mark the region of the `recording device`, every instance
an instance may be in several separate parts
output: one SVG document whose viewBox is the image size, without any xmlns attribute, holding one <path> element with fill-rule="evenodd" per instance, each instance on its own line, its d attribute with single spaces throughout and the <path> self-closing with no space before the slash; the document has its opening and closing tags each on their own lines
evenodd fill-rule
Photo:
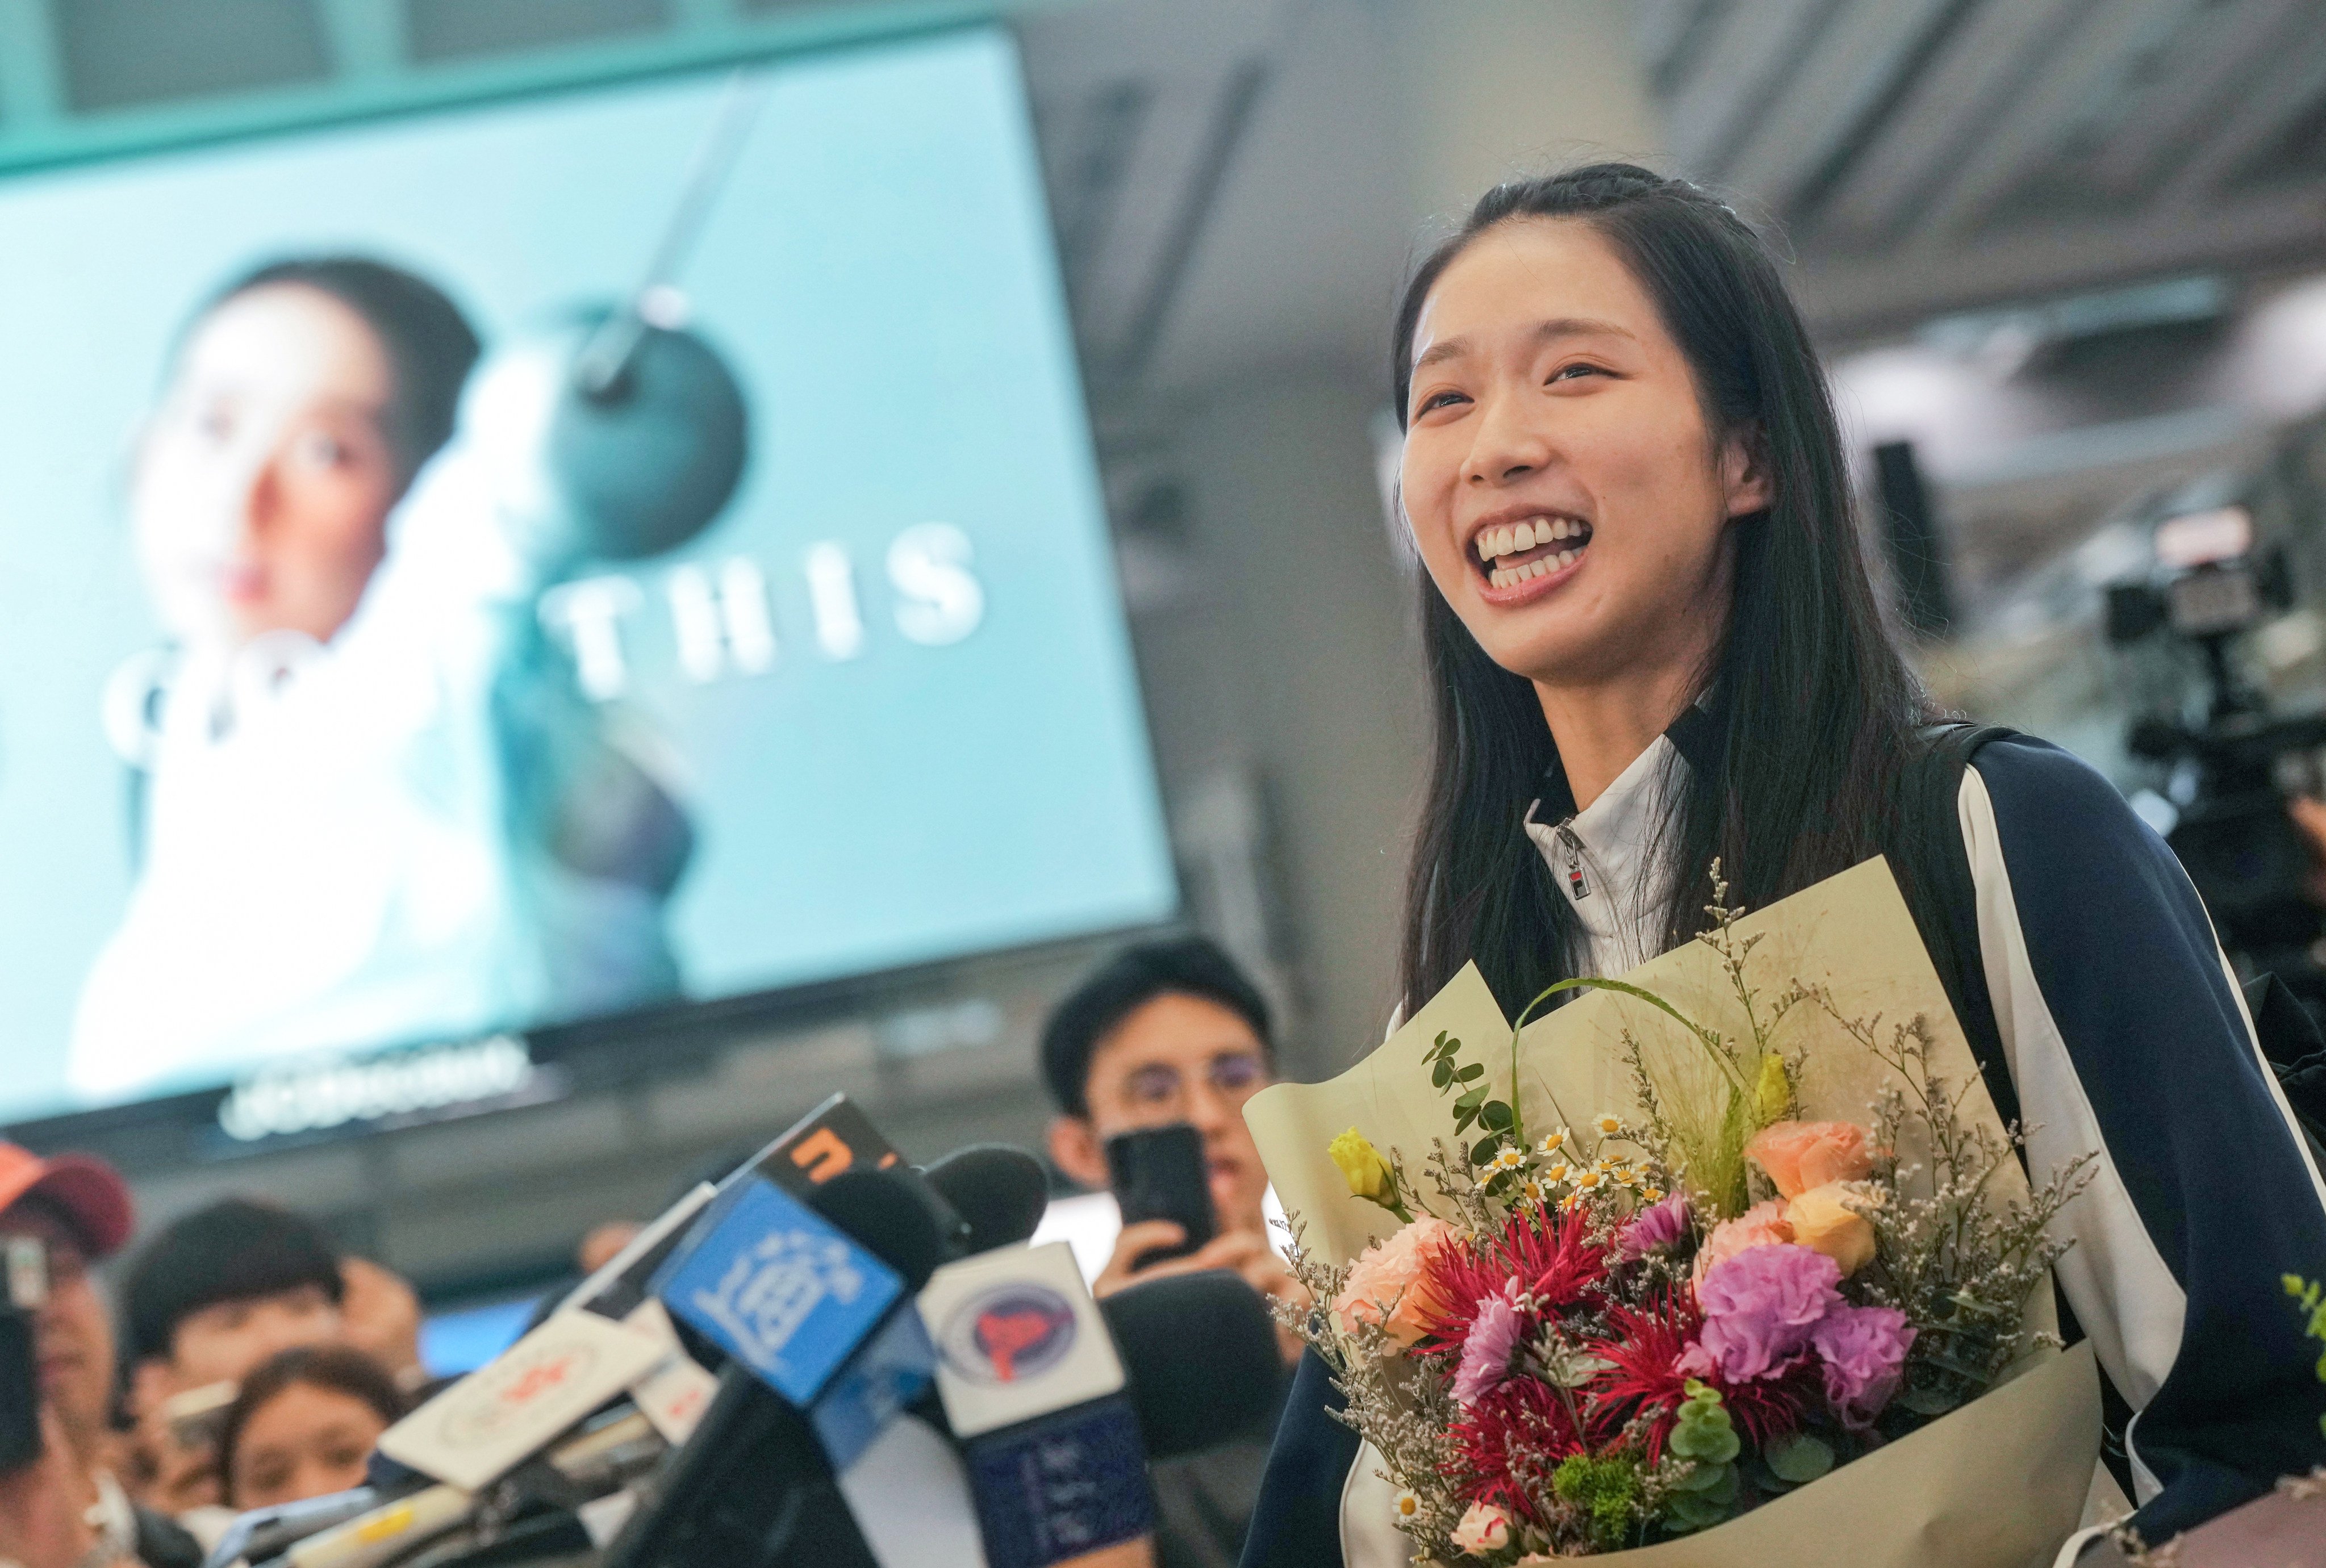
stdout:
<svg viewBox="0 0 2326 1568">
<path fill-rule="evenodd" d="M 716 1396 L 695 1433 L 642 1489 L 638 1510 L 608 1550 L 606 1568 L 673 1568 L 698 1563 L 877 1568 L 878 1562 L 836 1479 L 926 1387 L 935 1359 L 912 1299 L 949 1250 L 951 1224 L 916 1178 L 903 1169 L 844 1165 L 812 1190 L 810 1204 L 760 1176 L 734 1183 L 702 1221 L 690 1249 L 667 1265 L 656 1287 L 665 1305 L 730 1357 Z M 771 1162 L 776 1172 L 812 1168 L 787 1158 Z"/>
<path fill-rule="evenodd" d="M 210 1383 L 171 1396 L 161 1405 L 158 1413 L 178 1446 L 194 1450 L 214 1448 L 222 1437 L 226 1417 L 238 1394 L 238 1385 L 230 1379 Z"/>
<path fill-rule="evenodd" d="M 1269 1431 L 1277 1415 L 1288 1373 L 1280 1354 L 1272 1315 L 1263 1296 L 1233 1271 L 1214 1270 L 1135 1283 L 1098 1303 L 1122 1364 L 1148 1458 L 1158 1461 Z"/>
<path fill-rule="evenodd" d="M 37 1318 L 48 1294 L 47 1255 L 44 1243 L 35 1237 L 0 1237 L 0 1475 L 14 1471 L 34 1463 L 43 1452 L 38 1382 Z"/>
<path fill-rule="evenodd" d="M 2326 743 L 2326 715 L 2275 718 L 2232 658 L 2238 637 L 2295 601 L 2284 545 L 2262 545 L 2250 506 L 2243 501 L 2170 513 L 2154 526 L 2154 568 L 2144 577 L 2111 585 L 2107 591 L 2107 632 L 2110 642 L 2126 646 L 2163 634 L 2197 649 L 2203 661 L 2205 695 L 2202 719 L 2193 722 L 2182 714 L 2151 715 L 2132 725 L 2126 746 L 2134 756 L 2174 767 L 2177 820 L 2166 837 L 2218 924 L 2225 946 L 2256 970 L 2273 970 L 2314 1010 L 2326 1000 L 2326 975 L 2314 951 L 2325 928 L 2306 891 L 2312 853 L 2285 813 L 2287 794 L 2318 788 L 2311 754 Z"/>
<path fill-rule="evenodd" d="M 1140 1424 L 1112 1337 L 1065 1243 L 1001 1249 L 950 1265 L 937 1275 L 921 1298 L 920 1310 L 940 1350 L 936 1385 L 951 1430 L 963 1446 L 987 1563 L 993 1568 L 1037 1568 L 1149 1535 L 1155 1517 Z"/>
<path fill-rule="evenodd" d="M 1186 1233 L 1179 1245 L 1155 1248 L 1142 1255 L 1142 1262 L 1158 1261 L 1190 1254 L 1210 1242 L 1217 1231 L 1201 1136 L 1191 1125 L 1182 1123 L 1121 1133 L 1107 1140 L 1105 1147 L 1112 1185 L 1125 1225 L 1154 1220 L 1175 1221 Z"/>
</svg>

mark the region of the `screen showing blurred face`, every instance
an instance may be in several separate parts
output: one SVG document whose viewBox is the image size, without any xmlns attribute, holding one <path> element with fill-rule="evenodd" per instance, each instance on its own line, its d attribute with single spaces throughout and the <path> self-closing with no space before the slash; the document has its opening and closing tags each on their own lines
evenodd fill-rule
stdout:
<svg viewBox="0 0 2326 1568">
<path fill-rule="evenodd" d="M 368 1457 L 386 1424 L 369 1404 L 343 1392 L 307 1383 L 292 1383 L 250 1414 L 234 1450 L 230 1491 L 233 1505 L 247 1510 L 341 1492 L 364 1483 Z"/>
<path fill-rule="evenodd" d="M 326 293 L 295 283 L 256 288 L 223 302 L 198 323 L 178 356 L 172 380 L 143 438 L 130 501 L 140 561 L 165 630 L 180 642 L 232 648 L 267 632 L 293 631 L 327 642 L 351 616 L 385 551 L 386 523 L 406 477 L 389 429 L 395 380 L 389 357 L 362 316 Z"/>
<path fill-rule="evenodd" d="M 172 1340 L 172 1372 L 177 1389 L 191 1389 L 219 1382 L 237 1382 L 276 1352 L 295 1347 L 338 1341 L 344 1332 L 341 1311 L 323 1290 L 312 1285 L 269 1295 L 219 1302 L 190 1314 L 178 1323 Z"/>
</svg>

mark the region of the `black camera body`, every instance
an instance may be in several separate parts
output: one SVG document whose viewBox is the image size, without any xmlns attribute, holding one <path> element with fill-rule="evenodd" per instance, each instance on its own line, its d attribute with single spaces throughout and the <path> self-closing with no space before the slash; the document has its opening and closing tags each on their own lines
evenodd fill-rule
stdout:
<svg viewBox="0 0 2326 1568">
<path fill-rule="evenodd" d="M 2202 722 L 2178 716 L 2145 718 L 2131 726 L 2126 747 L 2135 756 L 2184 770 L 2174 799 L 2179 817 L 2166 837 L 2217 923 L 2224 946 L 2256 970 L 2275 971 L 2315 1011 L 2326 1004 L 2326 967 L 2319 960 L 2326 920 L 2309 895 L 2315 858 L 2287 814 L 2287 794 L 2315 788 L 2313 753 L 2326 744 L 2326 715 L 2275 718 L 2235 666 L 2231 652 L 2239 636 L 2296 601 L 2284 545 L 2257 547 L 2251 508 L 2237 503 L 2169 515 L 2155 526 L 2155 569 L 2145 577 L 2111 585 L 2106 592 L 2108 641 L 2126 646 L 2164 631 L 2202 654 L 2208 691 Z"/>
<path fill-rule="evenodd" d="M 38 1381 L 37 1319 L 47 1295 L 47 1257 L 44 1245 L 33 1238 L 0 1237 L 0 1475 L 18 1471 L 37 1461 L 42 1451 Z"/>
</svg>

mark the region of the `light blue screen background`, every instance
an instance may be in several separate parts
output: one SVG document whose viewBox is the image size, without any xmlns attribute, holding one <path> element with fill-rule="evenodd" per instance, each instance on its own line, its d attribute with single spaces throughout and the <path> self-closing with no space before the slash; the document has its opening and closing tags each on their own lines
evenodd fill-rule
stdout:
<svg viewBox="0 0 2326 1568">
<path fill-rule="evenodd" d="M 741 495 L 720 524 L 675 560 L 750 556 L 769 577 L 781 657 L 768 673 L 696 685 L 678 674 L 667 614 L 643 614 L 629 632 L 634 704 L 679 755 L 699 848 L 670 915 L 689 996 L 712 997 L 1145 922 L 1168 914 L 1176 899 L 1016 60 L 1000 34 L 973 32 L 775 65 L 772 93 L 684 280 L 697 325 L 730 356 L 753 401 L 755 451 Z M 118 920 L 129 886 L 124 774 L 99 729 L 99 690 L 111 669 L 158 636 L 132 561 L 120 495 L 132 434 L 188 309 L 228 276 L 278 255 L 349 249 L 406 264 L 450 290 L 489 341 L 578 302 L 619 294 L 643 267 L 724 81 L 707 75 L 17 179 L 0 185 L 0 1120 L 62 1109 L 65 1041 L 84 970 Z M 899 530 L 939 520 L 970 536 L 986 611 L 967 639 L 935 648 L 900 636 L 882 558 Z M 801 552 L 828 539 L 852 559 L 867 635 L 861 657 L 835 663 L 818 656 Z M 632 571 L 654 611 L 665 560 Z"/>
</svg>

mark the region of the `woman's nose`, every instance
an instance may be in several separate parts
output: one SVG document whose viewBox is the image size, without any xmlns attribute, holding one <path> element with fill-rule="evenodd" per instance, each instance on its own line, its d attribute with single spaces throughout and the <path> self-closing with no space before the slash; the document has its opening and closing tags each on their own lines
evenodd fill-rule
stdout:
<svg viewBox="0 0 2326 1568">
<path fill-rule="evenodd" d="M 1553 447 L 1549 434 L 1521 400 L 1504 395 L 1483 399 L 1465 475 L 1467 483 L 1483 487 L 1506 484 L 1543 469 L 1553 459 Z"/>
<path fill-rule="evenodd" d="M 270 451 L 251 463 L 238 481 L 236 514 L 239 543 L 247 544 L 260 540 L 272 532 L 280 507 L 282 494 L 282 456 Z"/>
</svg>

